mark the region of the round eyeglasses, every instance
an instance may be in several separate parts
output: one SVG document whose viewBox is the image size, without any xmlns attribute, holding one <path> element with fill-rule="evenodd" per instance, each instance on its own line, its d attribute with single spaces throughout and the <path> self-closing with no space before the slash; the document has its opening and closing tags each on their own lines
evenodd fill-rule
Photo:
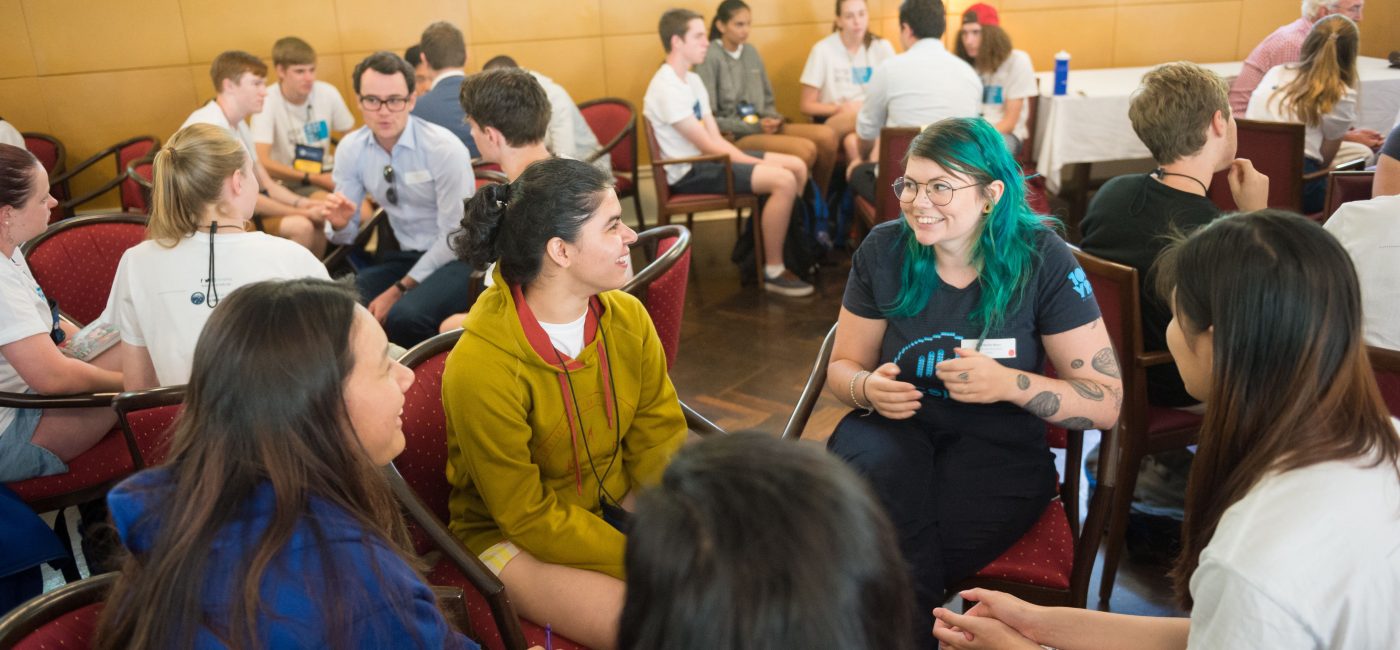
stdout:
<svg viewBox="0 0 1400 650">
<path fill-rule="evenodd" d="M 936 206 L 946 206 L 952 201 L 954 192 L 971 187 L 982 185 L 985 183 L 973 183 L 955 188 L 944 181 L 931 181 L 925 184 L 919 183 L 907 178 L 901 177 L 892 184 L 892 188 L 898 200 L 904 203 L 913 203 L 917 198 L 921 185 L 930 201 Z"/>
</svg>

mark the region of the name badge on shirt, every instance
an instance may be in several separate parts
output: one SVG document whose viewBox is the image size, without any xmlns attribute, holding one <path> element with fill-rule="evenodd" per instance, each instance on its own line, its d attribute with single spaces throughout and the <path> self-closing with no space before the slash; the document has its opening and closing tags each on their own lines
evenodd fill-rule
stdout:
<svg viewBox="0 0 1400 650">
<path fill-rule="evenodd" d="M 759 118 L 755 107 L 750 103 L 746 101 L 741 101 L 737 108 L 738 113 L 743 122 L 750 125 L 759 123 Z"/>
<path fill-rule="evenodd" d="M 697 120 L 703 120 L 703 114 L 701 105 L 698 99 L 693 105 L 692 111 L 694 115 Z"/>
<path fill-rule="evenodd" d="M 980 353 L 989 357 L 999 359 L 1016 358 L 1016 338 L 1005 338 L 1003 339 L 988 339 L 981 341 Z M 975 339 L 962 339 L 959 345 L 960 348 L 968 350 L 977 350 L 979 341 Z"/>
<path fill-rule="evenodd" d="M 983 98 L 982 103 L 987 104 L 1000 104 L 1004 103 L 1003 90 L 1003 86 L 993 86 L 989 85 L 984 87 Z"/>
<path fill-rule="evenodd" d="M 312 174 L 322 173 L 325 154 L 325 148 L 298 144 L 295 148 L 295 158 L 293 162 L 294 169 Z"/>
<path fill-rule="evenodd" d="M 852 66 L 851 70 L 852 78 L 855 83 L 863 85 L 869 82 L 873 73 L 873 68 L 870 66 Z"/>
<path fill-rule="evenodd" d="M 303 127 L 304 134 L 308 142 L 318 142 L 329 138 L 330 133 L 328 124 L 326 120 L 308 121 Z"/>
<path fill-rule="evenodd" d="M 417 184 L 431 181 L 431 174 L 426 170 L 416 170 L 405 173 L 404 176 L 405 182 L 409 184 Z"/>
</svg>

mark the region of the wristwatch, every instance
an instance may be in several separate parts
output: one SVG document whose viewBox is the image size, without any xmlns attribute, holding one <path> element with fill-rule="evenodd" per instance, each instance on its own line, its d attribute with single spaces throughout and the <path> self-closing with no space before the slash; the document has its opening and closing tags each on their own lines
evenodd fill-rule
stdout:
<svg viewBox="0 0 1400 650">
<path fill-rule="evenodd" d="M 301 180 L 301 185 L 306 186 L 310 185 L 310 177 L 309 172 L 304 172 L 303 177 Z"/>
</svg>

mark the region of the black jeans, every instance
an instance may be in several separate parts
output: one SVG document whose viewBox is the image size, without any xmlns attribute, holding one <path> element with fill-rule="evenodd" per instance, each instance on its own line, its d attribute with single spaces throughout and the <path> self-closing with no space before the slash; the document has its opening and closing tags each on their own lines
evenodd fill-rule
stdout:
<svg viewBox="0 0 1400 650">
<path fill-rule="evenodd" d="M 957 432 L 927 423 L 919 415 L 907 420 L 890 420 L 877 414 L 861 417 L 854 412 L 843 419 L 828 442 L 828 449 L 844 459 L 870 482 L 896 528 L 904 558 L 908 564 L 915 593 L 914 638 L 916 648 L 934 648 L 932 609 L 942 604 L 947 587 L 979 571 L 1011 546 L 1036 522 L 1056 492 L 1056 474 L 1049 448 L 999 443 L 997 429 L 1006 424 L 1001 417 L 982 415 L 958 416 Z"/>
<path fill-rule="evenodd" d="M 436 270 L 410 291 L 403 295 L 390 310 L 384 324 L 388 339 L 398 345 L 408 348 L 438 333 L 439 324 L 448 316 L 467 311 L 476 297 L 470 294 L 471 267 L 463 262 L 455 260 Z M 377 255 L 373 264 L 358 271 L 355 284 L 366 305 L 402 279 L 422 255 L 422 251 L 394 251 Z"/>
</svg>

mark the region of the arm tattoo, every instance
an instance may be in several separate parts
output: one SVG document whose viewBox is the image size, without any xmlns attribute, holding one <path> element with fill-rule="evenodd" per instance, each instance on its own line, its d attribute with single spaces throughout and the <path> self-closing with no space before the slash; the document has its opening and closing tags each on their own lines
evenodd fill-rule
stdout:
<svg viewBox="0 0 1400 650">
<path fill-rule="evenodd" d="M 1018 388 L 1021 390 L 1026 390 L 1029 388 L 1030 382 L 1029 378 L 1024 374 L 1018 374 L 1016 379 Z"/>
<path fill-rule="evenodd" d="M 1092 359 L 1092 365 L 1094 369 L 1103 374 L 1110 377 L 1117 378 L 1121 377 L 1118 363 L 1115 355 L 1111 347 L 1106 347 L 1095 353 Z"/>
<path fill-rule="evenodd" d="M 1054 423 L 1058 426 L 1068 430 L 1077 430 L 1081 431 L 1095 428 L 1092 420 L 1085 417 L 1071 417 L 1064 420 Z"/>
<path fill-rule="evenodd" d="M 1027 411 L 1036 416 L 1043 419 L 1048 419 L 1060 410 L 1061 396 L 1050 391 L 1043 391 L 1032 398 L 1026 403 L 1024 407 Z"/>
<path fill-rule="evenodd" d="M 1076 359 L 1071 362 L 1070 367 L 1073 369 L 1078 369 L 1084 366 L 1084 361 L 1081 359 Z"/>
<path fill-rule="evenodd" d="M 1081 397 L 1094 401 L 1103 401 L 1104 397 L 1104 392 L 1102 387 L 1095 383 L 1084 379 L 1068 379 L 1067 381 Z"/>
</svg>

